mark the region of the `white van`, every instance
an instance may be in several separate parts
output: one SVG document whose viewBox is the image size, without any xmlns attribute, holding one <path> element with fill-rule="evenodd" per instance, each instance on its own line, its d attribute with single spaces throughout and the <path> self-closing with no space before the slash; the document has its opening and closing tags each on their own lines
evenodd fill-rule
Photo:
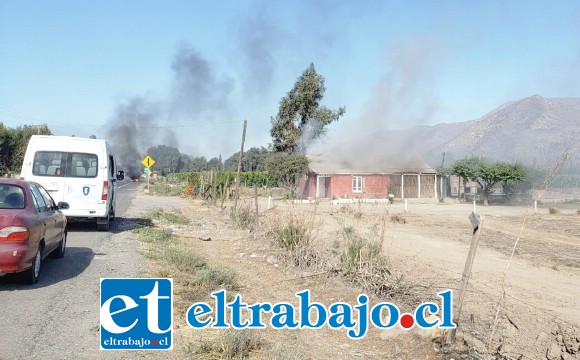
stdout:
<svg viewBox="0 0 580 360">
<path fill-rule="evenodd" d="M 23 163 L 21 174 L 21 178 L 34 181 L 42 185 L 46 188 L 57 203 L 61 201 L 67 202 L 71 207 L 62 211 L 70 220 L 96 219 L 99 230 L 108 230 L 110 221 L 115 217 L 115 198 L 116 180 L 123 180 L 125 174 L 120 170 L 117 174 L 114 156 L 105 140 L 63 136 L 33 135 L 28 144 Z"/>
</svg>

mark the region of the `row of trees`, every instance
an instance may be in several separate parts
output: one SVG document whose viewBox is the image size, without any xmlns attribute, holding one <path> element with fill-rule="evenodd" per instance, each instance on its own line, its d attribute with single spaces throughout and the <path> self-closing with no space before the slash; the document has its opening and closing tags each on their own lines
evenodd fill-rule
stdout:
<svg viewBox="0 0 580 360">
<path fill-rule="evenodd" d="M 301 175 L 307 172 L 308 166 L 307 160 L 305 156 L 271 151 L 263 147 L 254 147 L 243 153 L 241 172 L 269 172 L 277 179 L 278 183 L 291 187 L 296 184 Z M 155 168 L 164 175 L 169 173 L 215 171 L 236 171 L 239 157 L 239 152 L 232 155 L 229 158 L 222 162 L 221 156 L 212 158 L 208 160 L 204 157 L 193 157 L 185 154 L 181 154 L 177 148 L 161 145 L 148 149 L 148 154 L 156 160 Z"/>
<path fill-rule="evenodd" d="M 232 155 L 224 161 L 221 156 L 208 159 L 205 157 L 194 157 L 186 154 L 182 154 L 177 148 L 164 145 L 158 145 L 147 150 L 147 154 L 154 158 L 156 161 L 155 167 L 164 174 L 180 172 L 195 172 L 213 170 L 217 170 L 236 171 L 237 167 L 239 151 Z M 244 152 L 242 162 L 242 171 L 246 172 L 253 171 L 266 171 L 268 158 L 272 152 L 264 147 L 254 147 Z"/>
<path fill-rule="evenodd" d="M 0 175 L 10 175 L 13 173 L 18 173 L 21 169 L 23 160 L 30 137 L 35 134 L 52 135 L 46 124 L 42 125 L 25 125 L 14 128 L 8 128 L 2 123 L 0 123 Z"/>
</svg>

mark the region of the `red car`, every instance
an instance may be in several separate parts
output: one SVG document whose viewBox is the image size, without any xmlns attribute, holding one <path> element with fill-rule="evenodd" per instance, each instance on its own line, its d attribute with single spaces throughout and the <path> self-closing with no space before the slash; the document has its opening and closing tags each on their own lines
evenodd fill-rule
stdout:
<svg viewBox="0 0 580 360">
<path fill-rule="evenodd" d="M 0 178 L 0 277 L 9 273 L 17 273 L 23 282 L 32 284 L 38 281 L 41 264 L 43 259 L 50 255 L 57 258 L 61 258 L 65 255 L 67 232 L 67 220 L 60 210 L 70 207 L 67 203 L 62 202 L 57 205 L 47 191 L 40 185 L 34 182 L 12 179 Z"/>
</svg>

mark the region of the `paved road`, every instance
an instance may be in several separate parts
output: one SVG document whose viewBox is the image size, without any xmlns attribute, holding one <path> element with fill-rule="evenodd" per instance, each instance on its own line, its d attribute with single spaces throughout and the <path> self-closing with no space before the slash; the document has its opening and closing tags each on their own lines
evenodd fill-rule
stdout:
<svg viewBox="0 0 580 360">
<path fill-rule="evenodd" d="M 141 184 L 126 182 L 121 182 L 117 196 L 117 220 L 112 223 L 110 232 L 97 232 L 94 224 L 72 224 L 69 229 L 67 250 L 64 259 L 48 259 L 43 262 L 39 282 L 33 286 L 16 284 L 0 278 L 0 359 L 84 359 L 141 357 L 137 352 L 99 351 L 99 278 L 104 277 L 138 277 L 145 267 L 145 260 L 137 252 L 137 243 L 129 229 L 136 224 L 136 220 L 141 210 L 130 205 Z"/>
</svg>

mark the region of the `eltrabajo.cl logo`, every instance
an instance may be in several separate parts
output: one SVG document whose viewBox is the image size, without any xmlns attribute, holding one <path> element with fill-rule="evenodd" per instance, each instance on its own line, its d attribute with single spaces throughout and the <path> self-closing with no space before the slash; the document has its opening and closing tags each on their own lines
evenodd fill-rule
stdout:
<svg viewBox="0 0 580 360">
<path fill-rule="evenodd" d="M 105 350 L 171 350 L 173 345 L 173 282 L 171 278 L 102 278 L 100 284 L 100 349 Z"/>
</svg>

